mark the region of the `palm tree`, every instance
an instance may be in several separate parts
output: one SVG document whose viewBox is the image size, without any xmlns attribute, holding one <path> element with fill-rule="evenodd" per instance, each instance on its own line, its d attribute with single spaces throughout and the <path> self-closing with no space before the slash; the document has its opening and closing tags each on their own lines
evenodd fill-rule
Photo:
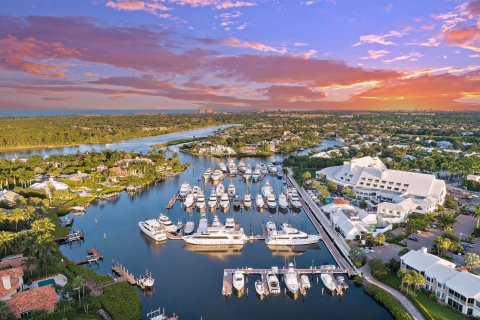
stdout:
<svg viewBox="0 0 480 320">
<path fill-rule="evenodd" d="M 81 297 L 80 293 L 80 289 L 82 289 L 83 288 L 85 284 L 85 280 L 82 276 L 78 275 L 73 279 L 73 283 L 72 283 L 75 290 L 78 290 L 78 294 L 79 302 L 80 304 Z"/>
<path fill-rule="evenodd" d="M 476 228 L 479 228 L 480 220 L 480 205 L 477 205 L 475 209 L 475 212 L 473 213 L 474 217 L 478 218 L 477 219 Z"/>
<path fill-rule="evenodd" d="M 30 221 L 35 215 L 35 213 L 36 209 L 32 206 L 27 206 L 25 209 L 25 213 L 26 221 Z"/>
<path fill-rule="evenodd" d="M 403 292 L 404 278 L 405 276 L 408 272 L 408 270 L 403 268 L 400 268 L 397 272 L 397 276 L 401 278 L 401 289 Z"/>
<path fill-rule="evenodd" d="M 420 287 L 425 285 L 425 279 L 423 275 L 414 270 L 411 271 L 413 283 L 414 284 L 414 288 L 417 289 Z"/>
<path fill-rule="evenodd" d="M 15 235 L 11 232 L 4 231 L 0 232 L 0 248 L 4 249 L 5 253 L 5 257 L 7 255 L 7 251 L 11 246 L 15 238 Z"/>
<path fill-rule="evenodd" d="M 407 272 L 403 277 L 402 279 L 405 284 L 407 285 L 407 290 L 406 292 L 408 297 L 408 291 L 409 287 L 413 282 L 414 284 L 414 279 L 412 274 L 411 272 Z"/>
<path fill-rule="evenodd" d="M 52 232 L 55 230 L 55 226 L 51 221 L 49 218 L 41 218 L 43 219 L 35 220 L 31 225 L 31 230 L 34 234 L 38 235 Z"/>
<path fill-rule="evenodd" d="M 9 217 L 6 211 L 1 209 L 0 210 L 0 224 L 1 224 L 8 221 L 9 219 Z"/>
<path fill-rule="evenodd" d="M 17 232 L 18 230 L 18 222 L 23 221 L 25 221 L 26 216 L 23 210 L 17 208 L 13 210 L 9 217 L 9 220 L 13 222 L 15 222 L 16 230 Z"/>
</svg>

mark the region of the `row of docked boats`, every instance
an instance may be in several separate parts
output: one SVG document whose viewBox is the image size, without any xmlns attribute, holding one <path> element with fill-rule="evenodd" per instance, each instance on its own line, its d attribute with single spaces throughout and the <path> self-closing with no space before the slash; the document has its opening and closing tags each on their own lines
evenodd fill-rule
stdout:
<svg viewBox="0 0 480 320">
<path fill-rule="evenodd" d="M 227 174 L 234 175 L 240 174 L 245 181 L 251 181 L 256 182 L 260 181 L 262 177 L 268 174 L 275 174 L 280 177 L 282 176 L 277 167 L 274 163 L 265 164 L 263 163 L 256 164 L 255 166 L 248 165 L 247 166 L 243 160 L 239 161 L 238 166 L 233 159 L 228 159 L 227 164 L 220 162 L 216 168 L 207 168 L 203 175 L 204 181 L 220 181 L 224 179 Z"/>
</svg>

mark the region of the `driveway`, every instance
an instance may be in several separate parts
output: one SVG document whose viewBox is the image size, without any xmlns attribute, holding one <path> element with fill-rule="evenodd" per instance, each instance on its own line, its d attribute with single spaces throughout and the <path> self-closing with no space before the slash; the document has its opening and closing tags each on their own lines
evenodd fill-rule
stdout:
<svg viewBox="0 0 480 320">
<path fill-rule="evenodd" d="M 469 237 L 473 232 L 476 226 L 477 221 L 476 218 L 470 215 L 465 215 L 461 214 L 457 216 L 456 221 L 454 227 L 454 232 L 463 240 Z"/>
<path fill-rule="evenodd" d="M 426 247 L 429 251 L 432 248 L 435 243 L 435 238 L 442 235 L 444 231 L 440 230 L 433 230 L 431 231 L 423 231 L 419 234 L 412 235 L 412 237 L 416 237 L 419 241 L 414 241 L 406 238 L 400 242 L 407 244 L 405 245 L 412 250 L 418 250 L 422 248 L 422 247 Z"/>
<path fill-rule="evenodd" d="M 399 260 L 399 258 L 398 254 L 403 248 L 403 247 L 396 244 L 391 244 L 387 243 L 381 246 L 374 247 L 372 248 L 376 251 L 373 253 L 368 253 L 367 256 L 370 259 L 380 259 L 383 263 L 387 263 L 388 262 L 393 258 L 397 260 Z"/>
</svg>

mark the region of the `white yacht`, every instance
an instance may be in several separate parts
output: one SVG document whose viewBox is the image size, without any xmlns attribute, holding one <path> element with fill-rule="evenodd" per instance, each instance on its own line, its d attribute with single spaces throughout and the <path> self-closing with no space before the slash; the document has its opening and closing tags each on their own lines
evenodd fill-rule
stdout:
<svg viewBox="0 0 480 320">
<path fill-rule="evenodd" d="M 252 170 L 249 165 L 246 169 L 246 170 L 243 176 L 245 180 L 245 181 L 249 181 L 251 179 L 252 175 Z"/>
<path fill-rule="evenodd" d="M 181 198 L 185 198 L 190 192 L 191 190 L 191 186 L 187 183 L 186 182 L 182 184 L 179 191 L 179 195 Z"/>
<path fill-rule="evenodd" d="M 268 180 L 267 181 L 264 187 L 261 188 L 263 197 L 267 198 L 270 194 L 273 194 L 273 190 Z"/>
<path fill-rule="evenodd" d="M 205 180 L 209 180 L 210 179 L 213 172 L 214 171 L 210 168 L 208 168 L 204 173 L 203 177 L 204 177 Z"/>
<path fill-rule="evenodd" d="M 246 236 L 243 229 L 234 224 L 233 218 L 228 218 L 225 227 L 218 220 L 217 216 L 215 216 L 214 221 L 210 227 L 200 229 L 200 225 L 196 233 L 192 235 L 181 237 L 186 243 L 194 245 L 211 246 L 243 246 L 247 240 Z"/>
<path fill-rule="evenodd" d="M 267 174 L 268 172 L 267 166 L 263 163 L 259 163 L 261 164 L 258 164 L 258 168 L 259 168 L 261 173 L 263 174 Z"/>
<path fill-rule="evenodd" d="M 330 274 L 325 273 L 321 274 L 321 279 L 326 288 L 333 292 L 335 292 L 336 286 L 335 281 L 332 275 Z"/>
<path fill-rule="evenodd" d="M 262 208 L 263 208 L 265 204 L 264 201 L 264 200 L 261 194 L 257 194 L 255 202 L 257 207 Z"/>
<path fill-rule="evenodd" d="M 187 208 L 191 207 L 194 203 L 194 199 L 195 199 L 193 194 L 191 193 L 189 193 L 186 197 L 184 203 L 185 207 Z"/>
<path fill-rule="evenodd" d="M 159 221 L 158 219 L 149 219 L 151 220 L 142 221 L 138 223 L 141 230 L 144 233 L 151 238 L 158 242 L 165 241 L 167 238 L 164 232 L 164 230 L 163 226 Z"/>
<path fill-rule="evenodd" d="M 271 163 L 267 165 L 267 169 L 270 173 L 274 174 L 278 173 L 276 172 L 278 171 L 276 166 Z"/>
<path fill-rule="evenodd" d="M 301 208 L 302 204 L 301 205 L 300 199 L 298 195 L 295 190 L 295 193 L 292 193 L 290 199 L 290 203 L 293 208 L 297 209 Z"/>
<path fill-rule="evenodd" d="M 173 224 L 167 216 L 163 214 L 160 214 L 159 221 L 163 226 L 165 231 L 173 233 L 177 232 L 177 226 Z"/>
<path fill-rule="evenodd" d="M 242 271 L 238 270 L 233 273 L 232 280 L 233 288 L 237 291 L 235 292 L 240 293 L 243 291 L 245 283 L 244 275 Z"/>
<path fill-rule="evenodd" d="M 193 221 L 189 221 L 187 222 L 186 222 L 184 230 L 184 234 L 187 235 L 192 234 L 194 230 L 195 224 Z"/>
<path fill-rule="evenodd" d="M 279 195 L 278 204 L 281 209 L 285 209 L 288 208 L 288 203 L 287 198 L 284 193 L 282 193 Z"/>
<path fill-rule="evenodd" d="M 194 197 L 194 200 L 197 199 L 198 193 L 202 191 L 202 189 L 198 186 L 193 186 L 192 189 L 191 193 Z"/>
<path fill-rule="evenodd" d="M 248 190 L 244 197 L 243 201 L 244 207 L 249 208 L 251 207 L 251 201 L 252 201 L 250 193 L 249 194 Z"/>
<path fill-rule="evenodd" d="M 259 168 L 255 169 L 252 175 L 252 182 L 258 182 L 260 180 L 261 174 L 260 170 L 258 169 Z"/>
<path fill-rule="evenodd" d="M 215 169 L 212 174 L 211 176 L 211 180 L 214 181 L 218 181 L 224 178 L 222 177 L 224 176 L 222 171 L 218 169 Z"/>
<path fill-rule="evenodd" d="M 219 204 L 222 209 L 227 209 L 229 207 L 230 203 L 229 198 L 227 194 L 228 193 L 223 193 L 221 196 Z"/>
<path fill-rule="evenodd" d="M 151 274 L 152 273 L 148 274 L 148 270 L 147 273 L 145 276 L 141 275 L 137 281 L 140 288 L 145 289 L 151 289 L 153 286 L 155 281 Z"/>
<path fill-rule="evenodd" d="M 237 168 L 238 171 L 243 173 L 246 172 L 246 166 L 243 160 L 240 160 Z"/>
<path fill-rule="evenodd" d="M 197 233 L 202 233 L 206 231 L 207 231 L 208 227 L 208 221 L 206 217 L 202 217 L 201 219 L 200 217 L 199 224 L 197 229 Z"/>
<path fill-rule="evenodd" d="M 299 286 L 298 281 L 297 274 L 292 263 L 290 263 L 288 267 L 287 272 L 284 276 L 284 281 L 287 288 L 294 296 L 298 294 Z"/>
<path fill-rule="evenodd" d="M 281 230 L 277 230 L 275 223 L 269 220 L 266 225 L 267 233 L 267 237 L 265 241 L 266 245 L 273 246 L 299 246 L 303 245 L 314 244 L 318 242 L 321 237 L 318 235 L 309 235 L 292 227 L 292 226 L 284 222 L 281 226 Z"/>
<path fill-rule="evenodd" d="M 261 297 L 265 294 L 265 290 L 263 284 L 261 280 L 256 280 L 255 283 L 255 289 L 257 294 Z"/>
<path fill-rule="evenodd" d="M 217 185 L 216 189 L 216 193 L 217 197 L 219 197 L 225 192 L 225 188 L 223 184 L 222 185 L 221 183 Z"/>
<path fill-rule="evenodd" d="M 208 201 L 208 207 L 211 208 L 215 208 L 217 205 L 217 194 L 214 188 L 213 188 Z"/>
<path fill-rule="evenodd" d="M 300 278 L 301 280 L 302 286 L 307 289 L 310 289 L 311 287 L 311 285 L 309 279 L 307 275 L 303 274 L 303 276 L 302 274 Z"/>
<path fill-rule="evenodd" d="M 220 162 L 218 166 L 219 169 L 223 172 L 227 172 L 227 167 L 225 163 L 224 162 Z"/>
<path fill-rule="evenodd" d="M 277 203 L 275 197 L 276 196 L 272 193 L 267 196 L 267 204 L 268 208 L 273 209 L 275 209 L 277 207 Z"/>
<path fill-rule="evenodd" d="M 270 294 L 274 295 L 279 294 L 281 293 L 279 280 L 278 279 L 276 275 L 272 272 L 268 272 L 266 276 L 268 287 Z"/>
<path fill-rule="evenodd" d="M 235 175 L 237 172 L 237 167 L 234 160 L 233 159 L 229 159 L 228 162 L 228 170 L 230 174 Z"/>
<path fill-rule="evenodd" d="M 206 205 L 205 198 L 203 191 L 200 190 L 200 191 L 197 196 L 196 205 L 197 208 L 201 210 L 205 208 Z"/>
<path fill-rule="evenodd" d="M 229 197 L 234 197 L 236 192 L 236 189 L 234 184 L 229 184 L 228 189 L 227 187 L 227 192 Z"/>
</svg>

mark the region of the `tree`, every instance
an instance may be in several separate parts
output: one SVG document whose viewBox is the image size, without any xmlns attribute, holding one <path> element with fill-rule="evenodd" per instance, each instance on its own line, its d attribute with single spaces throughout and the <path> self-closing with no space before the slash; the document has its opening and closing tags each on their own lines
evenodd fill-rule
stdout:
<svg viewBox="0 0 480 320">
<path fill-rule="evenodd" d="M 436 237 L 435 240 L 437 247 L 440 253 L 441 253 L 447 250 L 451 247 L 451 243 L 452 244 L 450 239 L 442 237 Z"/>
<path fill-rule="evenodd" d="M 425 279 L 423 275 L 414 270 L 411 270 L 410 272 L 412 276 L 412 283 L 416 289 L 425 285 Z"/>
<path fill-rule="evenodd" d="M 4 249 L 5 256 L 7 255 L 7 251 L 11 246 L 15 238 L 15 236 L 12 232 L 2 231 L 0 233 L 0 247 L 3 251 Z"/>
<path fill-rule="evenodd" d="M 31 230 L 34 234 L 38 235 L 46 233 L 50 233 L 54 231 L 55 229 L 55 225 L 53 224 L 49 218 L 41 218 L 43 219 L 35 220 L 31 225 Z"/>
<path fill-rule="evenodd" d="M 385 243 L 386 239 L 386 238 L 385 234 L 381 233 L 379 233 L 375 238 L 375 243 L 378 245 L 383 245 Z"/>
<path fill-rule="evenodd" d="M 466 267 L 471 270 L 474 269 L 480 268 L 480 256 L 474 253 L 466 253 L 464 259 Z"/>
<path fill-rule="evenodd" d="M 309 171 L 305 171 L 302 175 L 302 177 L 303 181 L 307 181 L 307 180 L 311 179 L 311 173 Z"/>
<path fill-rule="evenodd" d="M 337 189 L 337 185 L 334 181 L 330 180 L 327 180 L 326 183 L 326 185 L 329 191 L 336 191 Z"/>
<path fill-rule="evenodd" d="M 389 268 L 385 265 L 384 265 L 380 259 L 373 259 L 368 262 L 368 263 L 371 269 L 372 275 L 377 279 L 382 280 L 386 278 L 388 276 L 389 272 Z"/>
<path fill-rule="evenodd" d="M 360 267 L 362 266 L 366 263 L 367 259 L 365 252 L 359 248 L 352 248 L 350 251 L 349 256 L 352 261 L 356 267 Z"/>
<path fill-rule="evenodd" d="M 17 208 L 13 210 L 9 217 L 9 219 L 11 222 L 15 222 L 16 230 L 17 232 L 18 230 L 18 222 L 23 221 L 25 221 L 26 217 L 24 211 L 18 208 Z"/>
<path fill-rule="evenodd" d="M 364 210 L 367 209 L 368 205 L 364 199 L 362 199 L 359 204 L 359 208 L 364 209 Z"/>
<path fill-rule="evenodd" d="M 316 189 L 319 194 L 322 198 L 326 198 L 330 197 L 330 193 L 327 188 L 323 185 L 319 185 Z"/>
<path fill-rule="evenodd" d="M 78 275 L 73 280 L 73 288 L 78 291 L 78 294 L 79 302 L 80 304 L 81 297 L 80 290 L 84 287 L 85 283 L 85 279 L 82 276 Z"/>
<path fill-rule="evenodd" d="M 403 291 L 404 280 L 406 275 L 408 274 L 408 270 L 404 268 L 400 268 L 397 272 L 397 276 L 401 278 L 401 290 Z"/>
<path fill-rule="evenodd" d="M 406 284 L 407 288 L 407 294 L 408 296 L 408 292 L 410 285 L 412 285 L 414 282 L 414 277 L 411 272 L 407 272 L 403 275 L 402 279 L 402 283 Z"/>
<path fill-rule="evenodd" d="M 5 301 L 1 300 L 0 301 L 0 319 L 7 320 L 14 320 L 16 319 L 14 315 L 11 311 L 8 305 Z"/>
<path fill-rule="evenodd" d="M 447 194 L 445 198 L 444 206 L 447 208 L 452 209 L 456 208 L 457 206 L 457 202 L 455 200 L 454 196 L 451 194 Z"/>
<path fill-rule="evenodd" d="M 446 213 L 441 213 L 437 215 L 436 218 L 438 222 L 445 230 L 446 231 L 451 231 L 455 222 L 456 217 L 454 213 L 450 214 Z"/>
<path fill-rule="evenodd" d="M 473 214 L 477 219 L 476 228 L 479 228 L 480 220 L 480 205 L 477 205 Z"/>
</svg>

